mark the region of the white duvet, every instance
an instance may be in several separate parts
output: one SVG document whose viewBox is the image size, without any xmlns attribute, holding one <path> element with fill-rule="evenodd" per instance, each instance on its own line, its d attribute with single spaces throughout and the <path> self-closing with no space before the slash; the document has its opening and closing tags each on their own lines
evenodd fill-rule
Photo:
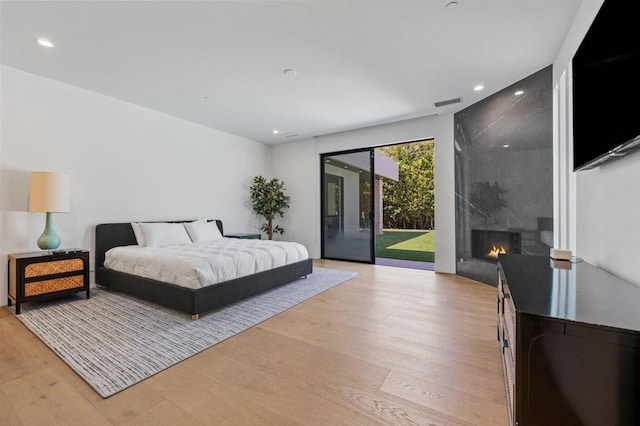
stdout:
<svg viewBox="0 0 640 426">
<path fill-rule="evenodd" d="M 304 260 L 309 257 L 306 248 L 299 243 L 278 241 L 225 238 L 219 240 L 187 244 L 153 247 L 125 246 L 113 248 L 106 252 L 104 266 L 110 269 L 177 285 L 189 288 L 196 289 Z"/>
</svg>

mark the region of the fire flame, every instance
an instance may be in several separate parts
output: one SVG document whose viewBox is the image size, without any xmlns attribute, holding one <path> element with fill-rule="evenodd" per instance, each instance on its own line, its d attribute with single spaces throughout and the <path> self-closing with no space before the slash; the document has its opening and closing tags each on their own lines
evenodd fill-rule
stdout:
<svg viewBox="0 0 640 426">
<path fill-rule="evenodd" d="M 499 254 L 506 254 L 506 251 L 503 246 L 497 247 L 494 245 L 493 244 L 492 248 L 488 254 L 488 256 L 492 257 L 497 258 Z"/>
</svg>

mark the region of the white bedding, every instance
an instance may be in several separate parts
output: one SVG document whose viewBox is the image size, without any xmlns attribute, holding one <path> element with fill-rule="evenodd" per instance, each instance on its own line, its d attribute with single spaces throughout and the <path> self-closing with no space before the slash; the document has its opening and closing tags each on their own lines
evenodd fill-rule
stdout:
<svg viewBox="0 0 640 426">
<path fill-rule="evenodd" d="M 153 247 L 125 246 L 113 248 L 106 252 L 104 266 L 110 269 L 194 289 L 196 289 L 304 260 L 309 257 L 306 248 L 299 243 L 267 240 L 255 240 L 223 238 L 218 240 L 187 244 Z"/>
</svg>

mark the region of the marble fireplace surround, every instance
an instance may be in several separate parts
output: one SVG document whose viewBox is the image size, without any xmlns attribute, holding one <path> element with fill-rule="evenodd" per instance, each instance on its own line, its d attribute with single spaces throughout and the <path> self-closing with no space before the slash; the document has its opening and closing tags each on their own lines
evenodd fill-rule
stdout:
<svg viewBox="0 0 640 426">
<path fill-rule="evenodd" d="M 497 285 L 496 258 L 488 256 L 486 244 L 502 243 L 506 252 L 528 254 L 549 254 L 549 248 L 541 234 L 551 230 L 553 207 L 552 67 L 549 66 L 537 72 L 454 115 L 455 140 L 456 240 L 456 274 L 492 285 Z"/>
</svg>

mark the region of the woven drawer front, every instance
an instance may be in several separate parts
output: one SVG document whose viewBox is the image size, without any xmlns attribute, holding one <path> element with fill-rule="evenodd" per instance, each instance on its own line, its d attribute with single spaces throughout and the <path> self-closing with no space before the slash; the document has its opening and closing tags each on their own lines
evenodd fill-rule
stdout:
<svg viewBox="0 0 640 426">
<path fill-rule="evenodd" d="M 55 292 L 75 288 L 82 288 L 84 285 L 84 275 L 76 275 L 74 276 L 60 278 L 29 283 L 25 284 L 25 297 Z"/>
<path fill-rule="evenodd" d="M 74 259 L 69 259 L 46 262 L 32 263 L 26 266 L 25 271 L 25 277 L 27 278 L 73 271 L 80 271 L 84 269 L 84 263 L 82 259 L 76 258 Z"/>
</svg>

